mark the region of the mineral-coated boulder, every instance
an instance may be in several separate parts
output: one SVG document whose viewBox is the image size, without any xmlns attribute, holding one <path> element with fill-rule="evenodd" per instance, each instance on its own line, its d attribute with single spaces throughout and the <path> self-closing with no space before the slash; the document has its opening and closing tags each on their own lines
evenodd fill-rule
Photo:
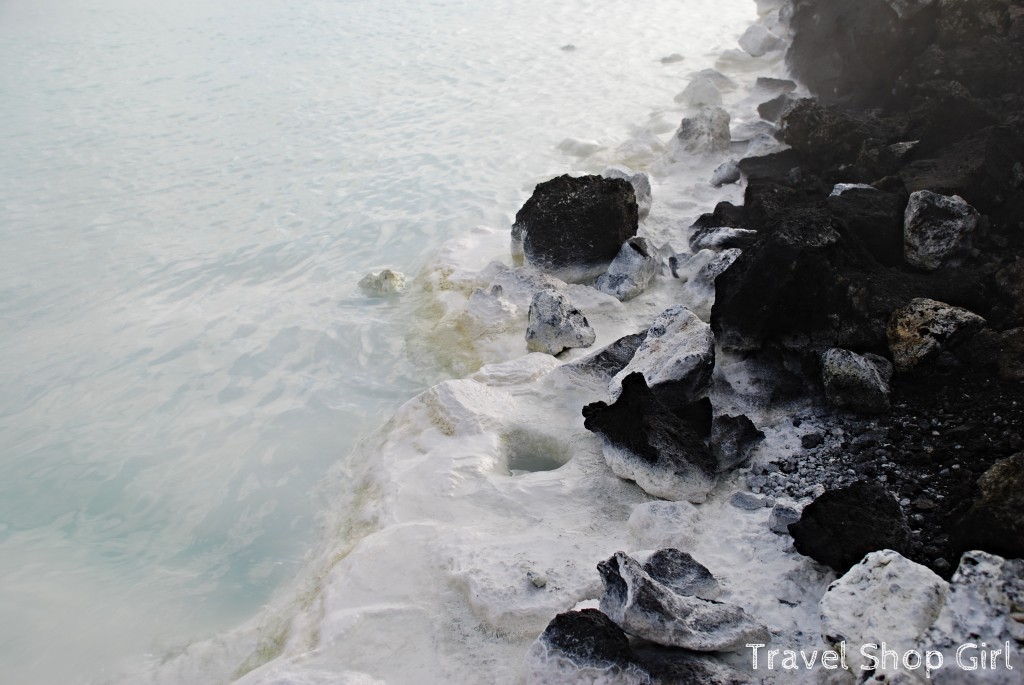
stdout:
<svg viewBox="0 0 1024 685">
<path fill-rule="evenodd" d="M 367 275 L 359 281 L 359 286 L 365 292 L 373 296 L 385 296 L 401 292 L 406 287 L 406 280 L 403 274 L 389 269 L 385 269 L 379 272 L 374 272 Z"/>
<path fill-rule="evenodd" d="M 688 553 L 675 548 L 666 548 L 655 551 L 643 565 L 643 570 L 653 579 L 680 595 L 697 597 L 707 600 L 712 600 L 720 594 L 719 583 L 708 569 Z"/>
<path fill-rule="evenodd" d="M 980 330 L 986 324 L 984 319 L 968 310 L 925 298 L 913 299 L 907 306 L 894 311 L 887 328 L 889 347 L 897 371 L 906 372 Z"/>
<path fill-rule="evenodd" d="M 752 450 L 765 438 L 765 434 L 757 428 L 749 418 L 743 415 L 721 415 L 715 417 L 712 423 L 710 443 L 712 454 L 716 457 L 718 471 L 722 473 L 738 466 L 748 459 Z"/>
<path fill-rule="evenodd" d="M 636 561 L 622 552 L 597 565 L 605 587 L 600 603 L 601 610 L 626 632 L 662 645 L 673 646 L 699 651 L 731 651 L 743 648 L 746 643 L 753 641 L 767 642 L 770 635 L 766 627 L 755 620 L 740 607 L 678 594 L 670 588 L 650 577 Z"/>
<path fill-rule="evenodd" d="M 624 368 L 629 362 L 646 335 L 646 331 L 625 336 L 594 353 L 580 359 L 567 364 L 562 367 L 568 371 L 595 375 L 610 383 L 612 377 Z"/>
<path fill-rule="evenodd" d="M 870 552 L 886 549 L 901 551 L 905 549 L 910 534 L 905 517 L 897 501 L 881 485 L 861 481 L 847 487 L 825 492 L 804 509 L 798 522 L 789 526 L 796 550 L 841 573 L 845 572 Z"/>
<path fill-rule="evenodd" d="M 648 216 L 652 206 L 652 190 L 648 174 L 644 172 L 634 171 L 628 167 L 621 165 L 614 165 L 606 168 L 602 175 L 607 178 L 618 178 L 628 181 L 634 189 L 638 210 L 638 217 L 641 221 Z"/>
<path fill-rule="evenodd" d="M 905 258 L 911 265 L 926 269 L 933 269 L 962 258 L 967 255 L 972 245 L 976 228 L 980 217 L 977 211 L 958 196 L 947 196 L 923 190 L 911 194 L 905 213 L 904 232 L 904 242 Z"/>
<path fill-rule="evenodd" d="M 706 107 L 694 116 L 683 119 L 669 145 L 668 155 L 671 161 L 681 161 L 689 157 L 723 153 L 728 151 L 731 142 L 730 123 L 730 116 L 727 111 L 719 107 Z"/>
<path fill-rule="evenodd" d="M 572 177 L 565 175 L 537 185 L 532 196 L 518 212 L 512 228 L 513 250 L 520 250 L 528 262 L 546 270 L 559 271 L 565 270 L 589 273 L 604 269 L 614 258 L 624 242 L 635 235 L 638 227 L 638 210 L 635 192 L 632 185 L 623 179 L 594 176 Z"/>
<path fill-rule="evenodd" d="M 1024 558 L 1024 453 L 1019 453 L 994 463 L 978 480 L 980 495 L 966 515 L 954 527 L 952 541 L 958 550 L 981 550 L 1011 558 Z"/>
<path fill-rule="evenodd" d="M 711 78 L 706 75 L 697 74 L 690 82 L 684 90 L 675 96 L 674 101 L 686 105 L 697 107 L 706 105 L 717 106 L 722 104 L 722 94 Z"/>
<path fill-rule="evenodd" d="M 646 238 L 635 237 L 625 242 L 606 272 L 597 278 L 594 285 L 598 290 L 610 294 L 623 302 L 634 298 L 646 290 L 652 280 L 662 270 L 662 260 L 657 250 Z"/>
<path fill-rule="evenodd" d="M 673 393 L 686 400 L 693 400 L 708 386 L 714 367 L 714 339 L 710 327 L 687 308 L 677 305 L 667 310 L 657 317 L 649 329 L 645 338 L 627 366 L 613 378 L 610 389 L 613 398 L 617 396 L 622 379 L 631 374 L 638 372 L 642 374 L 648 387 L 658 393 Z"/>
<path fill-rule="evenodd" d="M 893 371 L 893 366 L 889 361 L 876 355 L 860 355 L 848 350 L 837 348 L 831 348 L 822 355 L 822 379 L 826 397 L 831 404 L 857 412 L 870 413 L 880 413 L 889 410 L 889 384 Z"/>
<path fill-rule="evenodd" d="M 892 550 L 882 550 L 866 555 L 863 560 L 830 585 L 819 605 L 822 636 L 827 643 L 838 649 L 841 643 L 858 646 L 856 650 L 848 650 L 848 665 L 853 674 L 867 671 L 872 662 L 860 651 L 860 646 L 886 643 L 888 649 L 895 649 L 901 654 L 916 647 L 918 638 L 936 619 L 945 601 L 948 584 L 928 568 L 910 561 Z"/>
<path fill-rule="evenodd" d="M 568 348 L 585 348 L 593 344 L 596 339 L 596 334 L 583 314 L 571 304 L 565 294 L 552 290 L 544 290 L 535 294 L 530 305 L 528 327 L 526 333 L 527 348 L 532 352 L 545 352 L 549 354 L 556 355 Z"/>
<path fill-rule="evenodd" d="M 778 503 L 774 506 L 769 516 L 768 526 L 771 531 L 778 534 L 789 535 L 789 525 L 797 522 L 800 518 L 800 510 L 790 505 Z"/>
<path fill-rule="evenodd" d="M 693 403 L 682 401 L 675 394 L 656 395 L 649 389 L 641 373 L 635 372 L 622 379 L 621 393 L 614 403 L 597 402 L 584 407 L 585 427 L 603 437 L 603 454 L 612 471 L 619 477 L 634 481 L 649 494 L 667 499 L 703 502 L 716 482 L 716 463 L 705 443 L 711 424 L 711 406 L 707 398 Z"/>
<path fill-rule="evenodd" d="M 973 656 L 975 666 L 979 666 L 981 642 L 989 648 L 1010 649 L 1010 654 L 1000 654 L 998 667 L 969 672 L 953 665 L 931 672 L 931 681 L 937 685 L 960 685 L 966 682 L 965 676 L 978 675 L 977 681 L 993 685 L 1019 685 L 1021 665 L 1024 661 L 1024 625 L 1021 621 L 1021 609 L 1024 605 L 1024 560 L 1004 558 L 983 552 L 973 551 L 964 554 L 950 584 L 946 601 L 935 622 L 922 638 L 918 647 L 922 652 L 933 650 L 946 654 L 954 654 L 965 644 L 976 645 L 963 649 L 960 656 L 963 663 L 970 665 Z M 1004 659 L 1015 668 L 1007 670 Z"/>
<path fill-rule="evenodd" d="M 760 24 L 752 24 L 739 39 L 739 44 L 742 49 L 753 57 L 761 57 L 769 52 L 781 49 L 785 44 L 783 40 Z"/>
</svg>

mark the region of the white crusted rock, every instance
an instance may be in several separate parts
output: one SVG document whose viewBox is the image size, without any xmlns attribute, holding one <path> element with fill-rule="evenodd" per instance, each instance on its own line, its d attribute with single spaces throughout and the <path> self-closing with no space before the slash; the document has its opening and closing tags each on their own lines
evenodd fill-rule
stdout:
<svg viewBox="0 0 1024 685">
<path fill-rule="evenodd" d="M 707 105 L 716 106 L 722 105 L 722 96 L 720 91 L 707 75 L 699 74 L 690 81 L 685 89 L 674 97 L 674 102 L 696 107 Z"/>
<path fill-rule="evenodd" d="M 689 239 L 689 247 L 695 253 L 706 249 L 717 250 L 741 248 L 755 242 L 758 232 L 754 230 L 735 227 L 720 226 L 722 227 L 698 227 L 694 229 Z"/>
<path fill-rule="evenodd" d="M 602 175 L 607 178 L 618 178 L 628 181 L 634 189 L 638 210 L 638 217 L 641 221 L 648 216 L 652 206 L 652 191 L 649 177 L 647 173 L 633 170 L 623 165 L 614 165 L 606 168 Z"/>
<path fill-rule="evenodd" d="M 669 144 L 668 154 L 671 161 L 681 161 L 689 157 L 724 153 L 728 151 L 731 141 L 730 123 L 731 119 L 727 111 L 719 107 L 707 107 L 693 117 L 684 118 Z"/>
<path fill-rule="evenodd" d="M 599 604 L 602 611 L 626 632 L 662 645 L 681 647 L 697 651 L 730 651 L 741 649 L 749 642 L 767 642 L 770 634 L 766 627 L 755 620 L 740 607 L 678 594 L 667 586 L 655 580 L 634 559 L 621 552 L 597 565 L 606 589 Z"/>
<path fill-rule="evenodd" d="M 758 24 L 752 24 L 744 33 L 739 40 L 740 47 L 746 52 L 753 57 L 760 57 L 770 52 L 781 49 L 786 44 L 780 37 L 772 33 L 762 25 Z"/>
<path fill-rule="evenodd" d="M 890 351 L 897 371 L 904 372 L 937 355 L 950 346 L 980 330 L 986 323 L 984 318 L 968 310 L 925 298 L 915 298 L 906 306 L 894 311 L 887 326 L 887 337 Z"/>
<path fill-rule="evenodd" d="M 656 318 L 630 362 L 625 368 L 613 377 L 609 389 L 613 398 L 617 398 L 621 390 L 622 380 L 631 373 L 641 372 L 651 390 L 657 390 L 659 386 L 671 387 L 692 399 L 701 393 L 709 384 L 715 361 L 714 338 L 710 326 L 685 307 L 678 305 L 668 309 Z"/>
<path fill-rule="evenodd" d="M 949 586 L 949 593 L 938 617 L 919 643 L 919 650 L 936 650 L 948 655 L 949 664 L 931 674 L 931 681 L 938 685 L 959 685 L 966 682 L 990 685 L 1020 685 L 1024 663 L 1024 559 L 1007 559 L 980 551 L 971 551 L 964 554 Z M 987 668 L 980 668 L 982 643 L 991 656 L 991 650 L 999 648 L 1003 652 L 994 659 L 989 658 Z M 966 672 L 952 661 L 959 649 L 961 664 L 979 666 L 976 670 Z M 1007 660 L 1014 670 L 1006 668 Z"/>
<path fill-rule="evenodd" d="M 862 645 L 886 643 L 886 649 L 895 649 L 901 654 L 915 648 L 921 635 L 935 620 L 945 601 L 948 584 L 928 568 L 910 561 L 891 549 L 867 554 L 863 560 L 831 585 L 819 604 L 822 635 L 826 642 L 836 648 L 844 641 L 848 647 L 848 665 L 853 674 L 862 675 L 864 665 L 871 665 L 871 660 L 860 652 Z"/>
<path fill-rule="evenodd" d="M 532 352 L 545 352 L 549 354 L 556 355 L 568 348 L 585 348 L 593 344 L 596 339 L 596 334 L 583 314 L 571 304 L 566 296 L 555 290 L 544 290 L 534 294 L 529 311 L 529 320 L 526 336 L 528 349 Z"/>
<path fill-rule="evenodd" d="M 904 255 L 907 262 L 915 266 L 931 270 L 946 264 L 955 263 L 969 252 L 980 216 L 976 210 L 959 196 L 947 196 L 923 190 L 911 194 L 904 216 Z"/>
<path fill-rule="evenodd" d="M 855 183 L 840 183 L 835 185 L 830 193 L 830 197 L 837 197 L 850 190 L 869 190 L 873 191 L 877 189 L 867 184 Z"/>
<path fill-rule="evenodd" d="M 397 293 L 403 291 L 406 285 L 406 281 L 405 277 L 402 273 L 388 269 L 385 269 L 379 272 L 374 272 L 367 275 L 360 280 L 358 286 L 368 294 L 375 296 L 383 296 Z"/>
<path fill-rule="evenodd" d="M 606 272 L 597 278 L 595 285 L 597 289 L 613 296 L 623 302 L 634 298 L 646 290 L 653 278 L 662 270 L 662 260 L 657 250 L 646 238 L 635 237 L 625 242 Z"/>
<path fill-rule="evenodd" d="M 479 288 L 473 290 L 467 302 L 467 313 L 478 323 L 491 328 L 502 328 L 514 321 L 520 316 L 520 308 L 503 296 L 503 288 L 496 284 L 486 290 Z"/>
<path fill-rule="evenodd" d="M 893 366 L 888 360 L 876 355 L 861 355 L 842 348 L 833 348 L 823 353 L 821 361 L 823 383 L 827 400 L 837 407 L 846 408 L 856 412 L 873 413 L 880 413 L 889 410 L 889 384 L 893 371 Z"/>
</svg>

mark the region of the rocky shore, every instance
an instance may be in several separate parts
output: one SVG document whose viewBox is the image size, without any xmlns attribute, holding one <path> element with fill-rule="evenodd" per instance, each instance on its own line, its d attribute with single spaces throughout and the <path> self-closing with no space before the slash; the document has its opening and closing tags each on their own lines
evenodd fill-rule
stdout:
<svg viewBox="0 0 1024 685">
<path fill-rule="evenodd" d="M 823 596 L 796 599 L 819 607 L 821 624 L 800 626 L 821 648 L 858 652 L 835 671 L 820 660 L 804 682 L 1020 683 L 1024 669 L 1024 269 L 1024 3 L 1017 0 L 796 0 L 790 3 L 758 1 L 762 19 L 739 43 L 753 57 L 787 46 L 786 65 L 813 97 L 796 98 L 797 83 L 763 78 L 762 125 L 744 144 L 746 157 L 722 163 L 710 180 L 715 186 L 745 181 L 743 204 L 719 203 L 684 232 L 689 251 L 678 253 L 637 236 L 639 206 L 650 207 L 650 184 L 628 170 L 542 184 L 516 217 L 512 241 L 525 263 L 570 280 L 599 274 L 594 287 L 623 301 L 638 296 L 667 261 L 674 276 L 714 294 L 708 317 L 681 305 L 668 308 L 653 325 L 573 365 L 607 381 L 609 398 L 582 407 L 586 428 L 600 437 L 605 460 L 616 475 L 665 500 L 701 505 L 723 481 L 741 485 L 729 498 L 736 512 L 771 510 L 765 534 L 791 538 L 794 551 L 832 569 L 838 578 Z M 605 590 L 598 604 L 555 616 L 526 659 L 529 682 L 672 683 L 796 682 L 797 667 L 757 667 L 749 645 L 772 645 L 773 632 L 754 611 L 719 599 L 715 576 L 686 550 L 667 548 L 631 555 L 619 552 L 597 566 Z M 696 77 L 679 97 L 700 110 L 679 125 L 670 156 L 723 154 L 737 148 L 727 112 L 717 106 L 715 75 Z M 555 354 L 595 342 L 588 320 L 555 285 L 530 301 L 529 348 Z M 953 664 L 953 650 L 973 639 L 1003 650 L 979 671 Z M 889 666 L 858 650 L 881 641 L 920 656 Z M 786 413 L 789 430 L 766 427 L 765 416 Z M 931 652 L 945 658 L 944 668 L 922 661 Z"/>
</svg>

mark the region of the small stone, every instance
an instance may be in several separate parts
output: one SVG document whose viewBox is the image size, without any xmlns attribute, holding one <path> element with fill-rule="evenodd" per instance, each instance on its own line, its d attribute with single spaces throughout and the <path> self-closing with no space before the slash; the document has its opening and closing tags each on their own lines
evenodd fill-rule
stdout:
<svg viewBox="0 0 1024 685">
<path fill-rule="evenodd" d="M 748 511 L 755 511 L 764 507 L 764 499 L 750 492 L 740 490 L 733 492 L 729 499 L 730 504 L 740 509 Z"/>
<path fill-rule="evenodd" d="M 546 575 L 540 572 L 531 570 L 527 574 L 527 578 L 532 585 L 538 589 L 546 586 L 548 581 Z"/>
<path fill-rule="evenodd" d="M 768 526 L 771 531 L 780 534 L 789 534 L 789 525 L 797 522 L 800 518 L 800 511 L 790 505 L 782 504 L 777 504 L 773 507 L 769 517 Z"/>
<path fill-rule="evenodd" d="M 804 449 L 813 449 L 824 443 L 824 436 L 820 433 L 809 433 L 801 436 L 801 444 Z"/>
</svg>

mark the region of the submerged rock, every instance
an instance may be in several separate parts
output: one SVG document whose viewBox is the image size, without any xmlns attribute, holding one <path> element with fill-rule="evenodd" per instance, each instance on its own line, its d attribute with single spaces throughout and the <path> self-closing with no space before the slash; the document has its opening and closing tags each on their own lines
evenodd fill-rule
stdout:
<svg viewBox="0 0 1024 685">
<path fill-rule="evenodd" d="M 714 340 L 709 325 L 700 320 L 693 312 L 678 304 L 660 314 L 652 324 L 645 338 L 627 366 L 613 378 L 610 389 L 613 398 L 617 397 L 620 385 L 625 377 L 636 372 L 642 373 L 648 387 L 658 394 L 671 393 L 686 401 L 692 400 L 705 390 L 710 381 L 715 359 Z"/>
<path fill-rule="evenodd" d="M 621 551 L 597 566 L 606 588 L 600 602 L 601 610 L 626 632 L 662 645 L 680 647 L 697 651 L 730 651 L 743 648 L 746 643 L 753 641 L 767 642 L 770 636 L 767 628 L 752 618 L 740 607 L 678 594 L 666 585 L 655 580 L 633 559 Z"/>
<path fill-rule="evenodd" d="M 752 24 L 739 39 L 739 44 L 742 49 L 750 55 L 754 57 L 760 57 L 772 51 L 778 50 L 785 46 L 785 42 L 778 36 L 772 33 L 767 29 L 759 24 Z"/>
<path fill-rule="evenodd" d="M 662 260 L 657 250 L 646 238 L 635 237 L 625 242 L 606 272 L 597 278 L 595 285 L 597 289 L 613 296 L 623 302 L 634 298 L 646 290 L 652 279 L 662 270 Z"/>
<path fill-rule="evenodd" d="M 614 258 L 624 242 L 635 235 L 638 227 L 638 207 L 633 186 L 623 179 L 594 176 L 572 177 L 565 175 L 537 185 L 532 196 L 518 212 L 512 228 L 513 251 L 520 250 L 527 261 L 546 270 L 575 270 L 586 273 L 604 269 Z"/>
<path fill-rule="evenodd" d="M 954 545 L 960 550 L 982 550 L 1010 558 L 1024 558 L 1024 451 L 996 462 L 978 480 L 980 495 L 965 516 L 955 525 L 952 536 Z"/>
<path fill-rule="evenodd" d="M 731 142 L 730 117 L 727 111 L 719 107 L 707 107 L 693 117 L 684 118 L 670 143 L 668 153 L 672 161 L 681 161 L 688 157 L 723 153 L 728 151 Z"/>
<path fill-rule="evenodd" d="M 710 180 L 711 185 L 717 188 L 724 185 L 737 183 L 741 178 L 741 172 L 737 160 L 728 160 L 717 167 L 714 171 Z"/>
<path fill-rule="evenodd" d="M 641 373 L 633 372 L 622 380 L 621 393 L 614 403 L 597 402 L 583 407 L 584 427 L 602 436 L 604 457 L 614 473 L 620 477 L 634 481 L 649 494 L 667 499 L 703 502 L 715 483 L 716 464 L 705 443 L 711 425 L 711 405 L 707 399 L 692 403 L 682 402 L 674 395 L 667 396 L 664 401 L 650 390 Z"/>
<path fill-rule="evenodd" d="M 872 413 L 880 413 L 889 410 L 889 384 L 893 371 L 893 366 L 888 360 L 876 355 L 860 355 L 848 350 L 837 348 L 831 348 L 822 357 L 822 379 L 826 397 L 831 404 L 857 412 Z"/>
<path fill-rule="evenodd" d="M 529 321 L 526 333 L 527 348 L 532 352 L 545 352 L 549 354 L 556 355 L 568 348 L 585 348 L 593 344 L 596 339 L 596 334 L 583 314 L 571 304 L 565 294 L 552 290 L 544 290 L 534 294 L 529 311 Z"/>
<path fill-rule="evenodd" d="M 652 206 L 652 191 L 649 176 L 644 172 L 637 172 L 623 165 L 614 165 L 606 168 L 602 175 L 607 178 L 617 178 L 628 181 L 634 189 L 638 210 L 638 219 L 642 220 L 647 217 Z"/>
<path fill-rule="evenodd" d="M 825 492 L 804 509 L 798 522 L 789 526 L 796 550 L 841 573 L 845 572 L 870 552 L 886 549 L 902 552 L 906 547 L 910 533 L 906 520 L 898 502 L 879 484 L 861 481 L 847 487 Z"/>
<path fill-rule="evenodd" d="M 916 298 L 907 305 L 893 312 L 887 328 L 889 346 L 897 372 L 906 372 L 980 330 L 985 324 L 985 319 L 968 310 L 925 298 Z"/>
<path fill-rule="evenodd" d="M 722 104 L 722 96 L 720 91 L 709 76 L 697 74 L 690 82 L 685 89 L 673 98 L 676 103 L 697 107 L 704 105 L 718 106 Z"/>
<path fill-rule="evenodd" d="M 606 683 L 618 685 L 645 685 L 650 682 L 648 675 L 633 654 L 625 633 L 603 613 L 593 608 L 558 614 L 530 648 L 524 666 L 524 676 L 527 683 Z"/>
<path fill-rule="evenodd" d="M 393 294 L 400 292 L 405 289 L 406 283 L 405 276 L 401 273 L 389 269 L 385 269 L 379 272 L 373 272 L 363 277 L 359 282 L 358 286 L 368 294 L 375 296 L 381 296 Z"/>
<path fill-rule="evenodd" d="M 971 248 L 975 231 L 979 220 L 979 213 L 959 196 L 947 196 L 923 190 L 912 193 L 905 212 L 904 235 L 905 258 L 911 265 L 931 270 L 965 256 Z"/>
<path fill-rule="evenodd" d="M 710 442 L 711 450 L 717 461 L 717 468 L 719 473 L 730 470 L 746 461 L 757 444 L 765 439 L 765 434 L 757 428 L 749 418 L 743 415 L 722 415 L 714 418 L 712 425 Z"/>
<path fill-rule="evenodd" d="M 882 550 L 869 554 L 844 575 L 831 584 L 819 604 L 822 636 L 827 643 L 838 649 L 841 643 L 858 646 L 885 643 L 888 649 L 895 649 L 901 654 L 916 647 L 918 638 L 936 619 L 945 601 L 948 584 L 928 568 L 908 560 L 892 550 Z M 855 675 L 867 671 L 872 663 L 859 649 L 848 650 L 849 668 Z"/>
</svg>

